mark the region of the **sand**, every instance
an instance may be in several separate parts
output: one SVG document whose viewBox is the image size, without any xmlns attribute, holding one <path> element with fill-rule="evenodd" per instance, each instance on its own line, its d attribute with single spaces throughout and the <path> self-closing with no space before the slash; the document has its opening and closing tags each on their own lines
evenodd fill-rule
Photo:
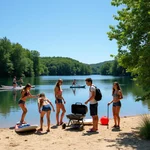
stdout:
<svg viewBox="0 0 150 150">
<path fill-rule="evenodd" d="M 113 130 L 112 128 L 113 124 L 114 124 L 112 119 L 110 119 L 109 123 L 109 127 L 107 130 L 107 126 L 99 125 L 99 127 L 98 132 L 94 133 L 92 133 L 86 132 L 89 130 L 90 126 L 86 125 L 83 131 L 79 131 L 78 129 L 74 130 L 69 128 L 68 126 L 65 130 L 60 126 L 56 127 L 55 125 L 50 125 L 52 126 L 51 131 L 47 133 L 46 130 L 46 126 L 44 126 L 44 131 L 42 132 L 34 132 L 24 133 L 20 134 L 16 133 L 14 129 L 2 128 L 0 130 L 0 150 L 150 150 L 150 141 L 144 140 L 139 137 L 138 128 L 139 130 L 139 124 L 141 120 L 141 116 L 132 116 L 128 117 L 122 117 L 121 120 L 121 126 L 120 130 Z"/>
</svg>

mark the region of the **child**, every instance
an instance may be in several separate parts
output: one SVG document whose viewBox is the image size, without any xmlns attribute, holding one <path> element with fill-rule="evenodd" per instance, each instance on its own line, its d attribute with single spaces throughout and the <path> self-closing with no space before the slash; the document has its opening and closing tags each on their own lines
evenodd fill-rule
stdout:
<svg viewBox="0 0 150 150">
<path fill-rule="evenodd" d="M 38 107 L 40 115 L 40 127 L 39 131 L 43 131 L 43 118 L 46 113 L 47 119 L 47 123 L 48 129 L 47 127 L 47 132 L 50 132 L 50 116 L 51 108 L 52 106 L 53 111 L 55 111 L 53 106 L 49 99 L 46 98 L 44 93 L 42 93 L 39 95 L 38 102 Z M 51 107 L 50 106 L 51 104 Z"/>
</svg>

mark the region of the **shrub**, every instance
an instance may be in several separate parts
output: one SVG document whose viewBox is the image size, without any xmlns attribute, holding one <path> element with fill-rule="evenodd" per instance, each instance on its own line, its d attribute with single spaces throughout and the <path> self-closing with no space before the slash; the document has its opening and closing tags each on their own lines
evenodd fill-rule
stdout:
<svg viewBox="0 0 150 150">
<path fill-rule="evenodd" d="M 149 116 L 145 114 L 146 115 L 142 115 L 140 129 L 140 136 L 146 139 L 150 139 L 150 116 Z"/>
</svg>

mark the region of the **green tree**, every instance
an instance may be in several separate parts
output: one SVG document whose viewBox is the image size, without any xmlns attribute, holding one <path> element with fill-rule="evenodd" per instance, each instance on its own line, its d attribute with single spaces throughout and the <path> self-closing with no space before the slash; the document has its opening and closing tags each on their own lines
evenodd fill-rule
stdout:
<svg viewBox="0 0 150 150">
<path fill-rule="evenodd" d="M 39 76 L 40 74 L 40 62 L 39 58 L 40 54 L 39 52 L 34 50 L 34 52 L 32 49 L 31 54 L 31 58 L 33 62 L 33 68 L 35 75 L 35 76 Z"/>
<path fill-rule="evenodd" d="M 113 39 L 117 40 L 118 48 L 118 61 L 120 65 L 127 69 L 128 72 L 131 72 L 132 76 L 134 76 L 137 83 L 145 89 L 149 93 L 143 98 L 148 99 L 150 96 L 150 87 L 149 89 L 150 81 L 150 69 L 149 65 L 150 59 L 150 1 L 148 0 L 134 0 L 136 1 L 130 0 L 112 0 L 112 5 L 120 8 L 120 9 L 117 16 L 114 16 L 114 19 L 118 21 L 118 24 L 115 26 L 110 26 L 110 32 L 108 32 L 108 35 L 111 41 Z"/>
<path fill-rule="evenodd" d="M 2 39 L 0 39 L 0 64 L 1 72 L 0 76 L 11 76 L 11 75 L 13 71 L 14 67 L 10 59 L 10 55 L 12 50 L 12 46 L 10 40 L 9 40 L 5 37 Z"/>
<path fill-rule="evenodd" d="M 110 71 L 111 63 L 109 62 L 107 62 L 103 64 L 100 69 L 100 74 L 105 75 L 110 75 Z"/>
<path fill-rule="evenodd" d="M 21 76 L 24 72 L 25 67 L 23 59 L 24 59 L 24 50 L 20 44 L 18 43 L 12 45 L 11 60 L 13 64 L 14 67 L 13 74 L 17 76 Z"/>
</svg>

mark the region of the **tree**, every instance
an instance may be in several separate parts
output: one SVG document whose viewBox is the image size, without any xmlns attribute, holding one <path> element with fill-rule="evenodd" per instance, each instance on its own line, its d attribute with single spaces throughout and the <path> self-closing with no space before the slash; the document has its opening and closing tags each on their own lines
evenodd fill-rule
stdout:
<svg viewBox="0 0 150 150">
<path fill-rule="evenodd" d="M 17 76 L 22 76 L 23 72 L 24 72 L 25 66 L 23 62 L 25 61 L 21 61 L 24 59 L 24 50 L 20 44 L 18 43 L 15 44 L 12 44 L 12 45 L 11 60 L 13 64 L 14 67 L 13 74 Z"/>
<path fill-rule="evenodd" d="M 39 76 L 40 72 L 40 63 L 39 59 L 40 53 L 39 52 L 34 50 L 34 52 L 32 49 L 31 54 L 31 58 L 33 62 L 33 67 L 35 75 L 35 76 Z"/>
<path fill-rule="evenodd" d="M 116 26 L 110 26 L 110 32 L 108 32 L 109 39 L 112 40 L 114 39 L 117 40 L 118 48 L 118 61 L 120 65 L 127 69 L 128 72 L 131 72 L 132 75 L 139 85 L 145 89 L 145 90 L 149 93 L 142 98 L 146 99 L 150 99 L 150 87 L 149 89 L 150 81 L 150 69 L 149 65 L 150 61 L 150 1 L 148 0 L 112 0 L 112 5 L 115 6 L 119 7 L 120 9 L 117 16 L 113 16 L 115 17 L 113 18 L 119 22 Z"/>
<path fill-rule="evenodd" d="M 109 62 L 107 62 L 103 64 L 100 69 L 100 74 L 105 75 L 110 75 L 110 71 L 111 63 Z"/>
<path fill-rule="evenodd" d="M 0 76 L 10 76 L 12 73 L 14 68 L 12 63 L 10 59 L 10 55 L 12 50 L 12 46 L 10 41 L 5 37 L 2 39 L 0 39 L 0 64 L 1 72 Z"/>
</svg>

